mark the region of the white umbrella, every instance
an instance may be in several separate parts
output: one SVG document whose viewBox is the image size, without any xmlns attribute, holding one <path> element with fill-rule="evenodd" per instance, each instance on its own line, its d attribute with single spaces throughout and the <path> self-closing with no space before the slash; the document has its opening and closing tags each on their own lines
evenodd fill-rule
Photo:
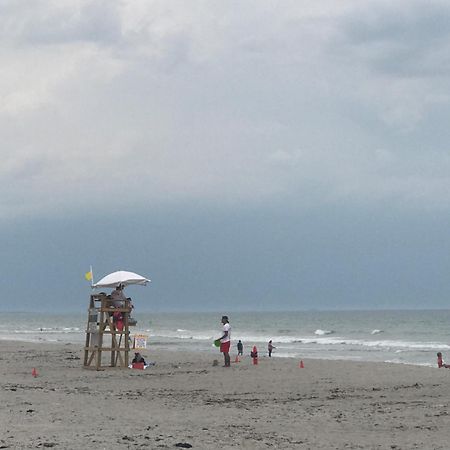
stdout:
<svg viewBox="0 0 450 450">
<path fill-rule="evenodd" d="M 92 285 L 93 288 L 102 287 L 108 287 L 113 288 L 121 284 L 125 286 L 134 284 L 141 285 L 145 285 L 152 280 L 150 280 L 138 274 L 132 272 L 124 271 L 118 271 L 110 274 L 106 276 L 100 280 L 96 283 Z"/>
</svg>

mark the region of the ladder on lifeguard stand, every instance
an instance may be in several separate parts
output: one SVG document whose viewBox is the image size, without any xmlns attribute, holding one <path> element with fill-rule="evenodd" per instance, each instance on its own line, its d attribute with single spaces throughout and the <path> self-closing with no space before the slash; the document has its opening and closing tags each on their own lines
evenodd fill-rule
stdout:
<svg viewBox="0 0 450 450">
<path fill-rule="evenodd" d="M 123 300 L 121 307 L 114 307 L 110 299 L 105 293 L 91 294 L 90 299 L 86 332 L 86 339 L 84 357 L 84 367 L 99 370 L 105 367 L 119 367 L 126 368 L 129 364 L 129 353 L 130 349 L 129 332 L 129 323 L 130 313 L 132 308 L 130 299 Z M 120 326 L 114 319 L 114 313 L 120 313 L 122 317 Z M 110 353 L 109 364 L 103 364 L 103 361 L 108 358 L 105 354 Z"/>
</svg>

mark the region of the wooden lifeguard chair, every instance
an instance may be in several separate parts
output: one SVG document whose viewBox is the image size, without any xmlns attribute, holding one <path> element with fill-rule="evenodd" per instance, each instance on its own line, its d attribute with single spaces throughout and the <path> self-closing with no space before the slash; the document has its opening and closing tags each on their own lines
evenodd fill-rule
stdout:
<svg viewBox="0 0 450 450">
<path fill-rule="evenodd" d="M 129 326 L 134 320 L 129 318 L 132 308 L 130 299 L 123 300 L 121 307 L 114 307 L 110 298 L 105 293 L 91 294 L 90 299 L 86 332 L 86 339 L 84 357 L 84 367 L 100 370 L 106 367 L 116 367 L 127 368 L 129 364 L 130 340 Z M 120 313 L 121 317 L 121 323 L 114 321 L 114 313 Z"/>
</svg>

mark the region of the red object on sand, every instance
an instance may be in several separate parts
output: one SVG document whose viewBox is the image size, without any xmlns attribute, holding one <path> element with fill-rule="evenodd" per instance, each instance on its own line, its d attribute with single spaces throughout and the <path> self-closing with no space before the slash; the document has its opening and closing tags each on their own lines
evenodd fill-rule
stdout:
<svg viewBox="0 0 450 450">
<path fill-rule="evenodd" d="M 299 364 L 299 368 L 304 368 L 304 364 L 302 359 Z"/>
<path fill-rule="evenodd" d="M 143 370 L 144 368 L 144 363 L 132 363 L 132 368 L 134 369 L 138 369 Z"/>
<path fill-rule="evenodd" d="M 253 365 L 257 365 L 258 363 L 258 357 L 257 348 L 258 347 L 254 346 L 252 351 L 251 354 L 251 355 L 253 359 Z"/>
<path fill-rule="evenodd" d="M 33 368 L 32 371 L 32 376 L 36 378 L 38 374 L 37 375 L 37 371 L 36 368 Z"/>
</svg>

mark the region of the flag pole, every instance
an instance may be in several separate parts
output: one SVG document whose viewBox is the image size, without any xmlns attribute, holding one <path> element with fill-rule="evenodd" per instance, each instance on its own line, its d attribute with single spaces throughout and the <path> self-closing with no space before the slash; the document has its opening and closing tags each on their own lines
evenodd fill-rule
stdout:
<svg viewBox="0 0 450 450">
<path fill-rule="evenodd" d="M 93 284 L 94 286 L 93 279 L 94 281 L 93 272 L 92 265 L 90 266 L 91 278 L 91 287 L 93 290 Z"/>
</svg>

